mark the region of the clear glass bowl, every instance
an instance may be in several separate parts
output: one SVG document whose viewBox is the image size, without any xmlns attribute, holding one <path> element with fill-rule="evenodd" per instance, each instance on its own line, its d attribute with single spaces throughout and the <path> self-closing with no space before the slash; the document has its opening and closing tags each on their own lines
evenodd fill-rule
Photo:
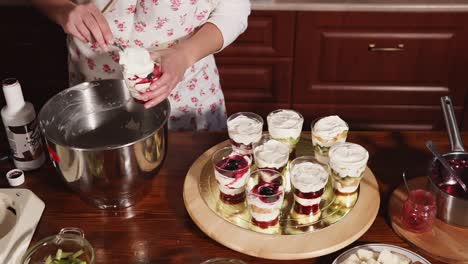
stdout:
<svg viewBox="0 0 468 264">
<path fill-rule="evenodd" d="M 44 264 L 49 255 L 53 260 L 57 253 L 60 249 L 64 253 L 71 253 L 73 254 L 80 251 L 83 251 L 78 258 L 88 264 L 95 264 L 95 253 L 93 248 L 89 242 L 85 239 L 83 230 L 76 228 L 64 228 L 60 230 L 59 234 L 47 237 L 41 240 L 29 249 L 23 257 L 20 263 L 25 264 Z"/>
</svg>

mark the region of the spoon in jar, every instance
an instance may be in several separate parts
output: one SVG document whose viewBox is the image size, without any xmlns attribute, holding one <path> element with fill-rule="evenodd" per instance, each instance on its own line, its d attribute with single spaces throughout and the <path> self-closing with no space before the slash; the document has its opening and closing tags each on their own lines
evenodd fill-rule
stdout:
<svg viewBox="0 0 468 264">
<path fill-rule="evenodd" d="M 463 189 L 466 193 L 468 191 L 467 187 L 464 182 L 460 179 L 457 173 L 450 165 L 445 158 L 440 155 L 436 147 L 431 140 L 430 140 L 426 142 L 426 147 L 431 151 L 435 158 L 439 160 L 440 162 L 449 173 Z"/>
<path fill-rule="evenodd" d="M 402 176 L 403 176 L 404 183 L 408 193 L 408 195 L 410 194 L 410 190 L 409 186 L 407 182 L 406 176 L 406 172 L 403 172 Z"/>
</svg>

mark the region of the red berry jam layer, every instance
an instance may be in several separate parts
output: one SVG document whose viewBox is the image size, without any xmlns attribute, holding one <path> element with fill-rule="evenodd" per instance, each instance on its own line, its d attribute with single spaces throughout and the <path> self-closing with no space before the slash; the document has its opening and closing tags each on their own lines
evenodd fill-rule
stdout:
<svg viewBox="0 0 468 264">
<path fill-rule="evenodd" d="M 227 204 L 236 204 L 244 202 L 246 197 L 245 192 L 243 192 L 233 195 L 229 195 L 222 192 L 221 191 L 219 196 L 222 201 Z"/>
<path fill-rule="evenodd" d="M 279 219 L 278 217 L 270 221 L 260 221 L 254 220 L 256 219 L 252 217 L 252 224 L 256 225 L 258 227 L 263 229 L 267 229 L 269 227 L 274 226 L 278 223 Z"/>
<path fill-rule="evenodd" d="M 320 204 L 316 204 L 309 206 L 305 206 L 300 204 L 296 201 L 294 204 L 294 209 L 296 213 L 304 215 L 309 215 L 313 214 L 315 215 L 319 210 L 319 208 Z"/>
<path fill-rule="evenodd" d="M 294 205 L 294 209 L 296 213 L 305 215 L 316 214 L 319 210 L 319 209 L 321 198 L 324 192 L 324 187 L 316 192 L 310 192 L 306 193 L 302 192 L 297 189 L 294 190 L 295 201 Z"/>
</svg>

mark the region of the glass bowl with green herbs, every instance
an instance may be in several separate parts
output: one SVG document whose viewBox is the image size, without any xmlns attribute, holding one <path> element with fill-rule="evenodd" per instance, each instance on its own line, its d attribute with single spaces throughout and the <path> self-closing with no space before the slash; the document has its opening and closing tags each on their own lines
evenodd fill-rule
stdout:
<svg viewBox="0 0 468 264">
<path fill-rule="evenodd" d="M 42 239 L 29 249 L 23 257 L 21 261 L 22 264 L 95 264 L 95 255 L 94 250 L 90 243 L 84 238 L 84 232 L 78 228 L 63 228 L 59 233 L 59 234 Z"/>
</svg>

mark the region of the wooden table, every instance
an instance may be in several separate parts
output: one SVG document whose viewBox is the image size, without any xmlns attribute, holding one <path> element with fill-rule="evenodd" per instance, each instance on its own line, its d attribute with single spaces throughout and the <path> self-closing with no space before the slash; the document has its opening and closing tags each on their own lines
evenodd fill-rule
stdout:
<svg viewBox="0 0 468 264">
<path fill-rule="evenodd" d="M 231 250 L 210 239 L 193 223 L 185 209 L 182 194 L 183 182 L 187 171 L 196 158 L 208 148 L 226 139 L 228 133 L 199 133 L 175 132 L 169 134 L 169 152 L 163 168 L 154 180 L 151 193 L 134 207 L 117 211 L 104 211 L 89 206 L 66 188 L 50 163 L 35 171 L 26 173 L 26 183 L 20 187 L 30 189 L 45 202 L 46 208 L 33 238 L 33 242 L 44 237 L 55 234 L 63 227 L 78 227 L 84 230 L 87 238 L 96 249 L 97 263 L 124 263 L 128 264 L 159 263 L 167 264 L 171 263 L 196 264 L 213 257 L 235 257 L 250 263 L 320 263 L 329 264 L 342 250 L 330 255 L 315 259 L 291 261 L 274 261 L 251 257 Z M 370 156 L 369 166 L 378 179 L 382 198 L 381 208 L 378 216 L 371 228 L 357 241 L 349 247 L 365 243 L 386 243 L 408 248 L 419 253 L 434 263 L 442 263 L 433 260 L 426 254 L 408 244 L 394 233 L 387 219 L 386 206 L 390 194 L 402 181 L 401 173 L 406 169 L 408 177 L 415 177 L 425 175 L 431 155 L 425 148 L 424 142 L 431 138 L 443 151 L 448 150 L 448 140 L 446 132 L 350 132 L 349 141 L 361 144 L 369 150 Z M 12 167 L 12 163 L 2 163 L 0 167 L 2 176 Z M 1 177 L 0 188 L 8 187 L 5 178 Z M 462 136 L 468 143 L 468 133 Z M 6 140 L 0 148 L 6 150 Z"/>
</svg>

